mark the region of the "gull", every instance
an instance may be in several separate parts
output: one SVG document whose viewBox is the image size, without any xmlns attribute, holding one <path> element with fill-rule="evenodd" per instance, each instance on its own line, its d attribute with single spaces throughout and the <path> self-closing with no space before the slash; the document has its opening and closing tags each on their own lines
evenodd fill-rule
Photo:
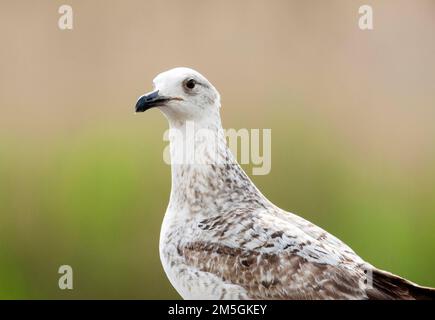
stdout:
<svg viewBox="0 0 435 320">
<path fill-rule="evenodd" d="M 162 223 L 159 245 L 160 259 L 167 277 L 183 299 L 435 299 L 435 289 L 419 286 L 405 279 L 377 268 L 366 262 L 342 241 L 309 221 L 275 206 L 260 192 L 239 165 L 227 146 L 221 123 L 220 112 L 220 95 L 213 85 L 198 72 L 189 68 L 178 67 L 159 74 L 153 81 L 154 91 L 139 97 L 135 108 L 136 112 L 143 112 L 151 108 L 158 108 L 167 118 L 170 128 L 171 177 L 172 183 L 169 203 Z"/>
</svg>

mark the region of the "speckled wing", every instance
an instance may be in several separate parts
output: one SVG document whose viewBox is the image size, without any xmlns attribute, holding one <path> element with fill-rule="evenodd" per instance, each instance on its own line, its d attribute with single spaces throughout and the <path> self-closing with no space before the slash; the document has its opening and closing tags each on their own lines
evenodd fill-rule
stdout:
<svg viewBox="0 0 435 320">
<path fill-rule="evenodd" d="M 267 210 L 236 209 L 223 215 L 201 220 L 198 227 L 204 231 L 196 236 L 198 241 L 183 243 L 177 250 L 183 256 L 187 264 L 201 271 L 210 273 L 219 277 L 224 282 L 242 287 L 251 299 L 362 299 L 367 297 L 363 287 L 365 276 L 363 262 L 357 255 L 339 240 L 305 220 L 289 213 L 273 209 Z"/>
</svg>

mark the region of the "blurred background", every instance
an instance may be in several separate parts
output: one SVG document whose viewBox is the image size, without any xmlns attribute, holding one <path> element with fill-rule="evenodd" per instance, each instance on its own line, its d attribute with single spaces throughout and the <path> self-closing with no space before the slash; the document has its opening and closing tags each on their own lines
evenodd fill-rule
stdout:
<svg viewBox="0 0 435 320">
<path fill-rule="evenodd" d="M 159 231 L 170 193 L 170 167 L 163 162 L 165 119 L 156 109 L 136 116 L 133 110 L 137 97 L 151 89 L 151 82 L 156 74 L 176 66 L 187 66 L 199 70 L 217 87 L 222 96 L 222 115 L 224 128 L 272 128 L 272 170 L 269 175 L 251 177 L 264 194 L 278 206 L 307 218 L 342 239 L 367 261 L 423 285 L 435 286 L 435 16 L 435 2 L 430 0 L 336 1 L 228 1 L 61 0 L 11 1 L 0 2 L 0 298 L 62 299 L 93 298 L 148 299 L 179 298 L 164 275 L 158 256 Z M 358 7 L 364 4 L 372 4 L 374 12 L 374 31 L 361 31 L 358 27 Z M 58 27 L 58 8 L 63 4 L 70 4 L 74 11 L 74 30 L 61 31 Z M 57 269 L 66 263 L 74 269 L 74 290 L 59 291 Z"/>
</svg>

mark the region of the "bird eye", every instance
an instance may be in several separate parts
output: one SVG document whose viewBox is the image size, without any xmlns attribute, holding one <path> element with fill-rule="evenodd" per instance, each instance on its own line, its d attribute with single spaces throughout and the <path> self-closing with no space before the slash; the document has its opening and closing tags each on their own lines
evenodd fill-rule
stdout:
<svg viewBox="0 0 435 320">
<path fill-rule="evenodd" d="M 185 86 L 189 89 L 193 89 L 195 87 L 196 83 L 197 82 L 193 79 L 190 79 L 186 81 Z"/>
</svg>

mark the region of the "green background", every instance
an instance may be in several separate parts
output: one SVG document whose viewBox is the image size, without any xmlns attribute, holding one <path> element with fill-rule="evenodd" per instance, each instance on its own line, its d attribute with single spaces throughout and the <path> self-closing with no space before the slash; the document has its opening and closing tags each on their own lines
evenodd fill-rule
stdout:
<svg viewBox="0 0 435 320">
<path fill-rule="evenodd" d="M 359 1 L 79 1 L 68 1 L 74 10 L 74 31 L 62 31 L 57 28 L 58 10 L 63 1 L 1 1 L 0 10 L 0 298 L 62 299 L 115 298 L 151 299 L 179 298 L 164 275 L 158 256 L 159 231 L 170 193 L 170 167 L 163 162 L 165 119 L 156 109 L 136 116 L 132 111 L 137 97 L 151 89 L 152 78 L 160 72 L 176 66 L 188 66 L 199 70 L 217 87 L 222 96 L 222 119 L 225 128 L 272 128 L 272 171 L 267 176 L 251 176 L 251 166 L 244 166 L 258 187 L 274 203 L 321 226 L 347 243 L 368 262 L 423 285 L 435 286 L 435 74 L 434 1 L 368 1 L 374 8 L 374 31 L 362 31 L 357 28 Z M 57 269 L 66 263 L 74 269 L 74 290 L 59 291 Z"/>
</svg>

